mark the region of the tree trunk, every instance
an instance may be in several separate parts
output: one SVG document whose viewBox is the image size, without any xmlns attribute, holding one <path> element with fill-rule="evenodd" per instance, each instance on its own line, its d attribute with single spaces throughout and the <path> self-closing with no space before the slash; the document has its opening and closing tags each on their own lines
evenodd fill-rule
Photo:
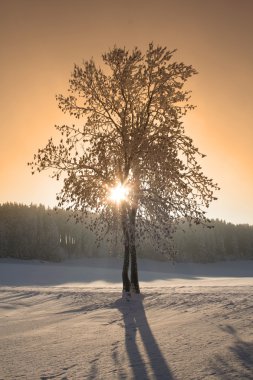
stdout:
<svg viewBox="0 0 253 380">
<path fill-rule="evenodd" d="M 137 210 L 134 208 L 130 211 L 129 220 L 129 247 L 131 259 L 131 292 L 139 294 L 140 292 L 138 277 L 137 258 L 136 252 L 135 235 L 135 229 L 136 225 L 135 223 Z"/>
<path fill-rule="evenodd" d="M 123 292 L 125 292 L 129 293 L 130 291 L 130 281 L 128 276 L 129 266 L 129 243 L 126 243 L 125 241 L 124 261 L 123 264 L 122 276 L 123 288 Z"/>
<path fill-rule="evenodd" d="M 130 252 L 131 258 L 131 292 L 139 294 L 140 292 L 138 276 L 137 260 L 136 249 L 135 244 L 129 246 L 131 246 Z"/>
<path fill-rule="evenodd" d="M 128 276 L 129 266 L 129 235 L 126 210 L 123 206 L 122 208 L 122 225 L 124 240 L 124 259 L 122 272 L 123 292 L 124 293 L 130 293 L 130 281 Z"/>
</svg>

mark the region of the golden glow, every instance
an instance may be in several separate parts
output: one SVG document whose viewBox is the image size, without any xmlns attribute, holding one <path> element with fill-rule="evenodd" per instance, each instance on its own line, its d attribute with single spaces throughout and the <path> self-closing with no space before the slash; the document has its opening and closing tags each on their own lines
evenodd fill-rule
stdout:
<svg viewBox="0 0 253 380">
<path fill-rule="evenodd" d="M 110 189 L 110 192 L 109 199 L 114 202 L 118 204 L 123 201 L 128 199 L 127 198 L 129 193 L 129 191 L 128 187 L 124 186 L 123 184 L 119 183 L 118 185 Z"/>
<path fill-rule="evenodd" d="M 208 157 L 199 161 L 204 170 L 204 174 L 218 182 L 221 190 L 217 195 L 219 200 L 212 203 L 208 211 L 208 217 L 224 219 L 236 223 L 253 223 L 253 209 L 252 194 L 253 182 L 252 169 L 253 165 L 252 90 L 253 85 L 252 64 L 253 56 L 252 33 L 253 25 L 252 21 L 253 1 L 174 1 L 168 0 L 146 1 L 125 2 L 116 0 L 104 1 L 61 1 L 26 1 L 0 1 L 1 12 L 0 33 L 1 38 L 0 149 L 0 202 L 41 203 L 52 206 L 56 205 L 55 196 L 61 184 L 48 178 L 49 171 L 32 176 L 26 163 L 31 161 L 38 149 L 45 146 L 49 136 L 58 141 L 58 133 L 52 126 L 75 123 L 74 119 L 60 110 L 55 99 L 55 94 L 67 95 L 68 82 L 75 62 L 79 65 L 93 57 L 97 65 L 101 65 L 101 54 L 116 45 L 131 50 L 135 45 L 144 52 L 150 41 L 170 49 L 179 48 L 173 59 L 194 66 L 200 73 L 187 81 L 187 89 L 193 90 L 191 102 L 198 107 L 183 120 L 188 135 L 192 138 L 195 146 Z M 83 22 L 83 14 L 89 14 L 88 19 Z M 110 190 L 105 189 L 108 202 Z M 84 123 L 81 119 L 76 124 Z"/>
</svg>

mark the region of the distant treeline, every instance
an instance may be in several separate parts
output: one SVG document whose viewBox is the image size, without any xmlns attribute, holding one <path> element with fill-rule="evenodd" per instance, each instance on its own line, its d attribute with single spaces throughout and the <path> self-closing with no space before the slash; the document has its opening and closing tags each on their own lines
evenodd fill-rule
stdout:
<svg viewBox="0 0 253 380">
<path fill-rule="evenodd" d="M 104 256 L 110 251 L 113 256 L 121 255 L 120 244 L 115 244 L 114 247 L 108 246 L 104 243 L 97 248 L 95 235 L 82 225 L 69 218 L 69 212 L 60 209 L 56 211 L 40 206 L 33 205 L 29 206 L 19 204 L 7 203 L 0 205 L 0 257 L 8 257 L 24 259 L 34 259 L 58 261 L 66 258 Z M 246 224 L 236 225 L 218 220 L 212 220 L 213 229 L 200 226 L 188 227 L 186 223 L 181 225 L 174 234 L 174 245 L 177 253 L 175 260 L 180 261 L 208 262 L 222 260 L 253 259 L 253 227 Z M 160 259 L 164 258 L 148 242 L 144 243 L 138 248 L 139 256 L 152 259 Z"/>
<path fill-rule="evenodd" d="M 9 257 L 27 259 L 36 259 L 57 261 L 68 257 L 81 255 L 88 256 L 92 256 L 98 253 L 92 250 L 95 248 L 95 237 L 85 230 L 82 224 L 77 224 L 72 220 L 68 220 L 69 214 L 65 211 L 60 209 L 56 211 L 51 209 L 47 209 L 42 205 L 37 206 L 33 205 L 28 206 L 14 203 L 5 203 L 0 206 L 0 257 Z"/>
</svg>

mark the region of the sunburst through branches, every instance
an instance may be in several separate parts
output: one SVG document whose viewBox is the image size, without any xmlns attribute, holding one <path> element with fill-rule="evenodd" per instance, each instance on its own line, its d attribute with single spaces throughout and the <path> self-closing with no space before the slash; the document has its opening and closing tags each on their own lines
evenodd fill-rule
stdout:
<svg viewBox="0 0 253 380">
<path fill-rule="evenodd" d="M 118 183 L 116 186 L 109 189 L 109 200 L 119 205 L 122 202 L 127 200 L 128 198 L 129 192 L 129 188 L 125 185 L 121 183 Z"/>
</svg>

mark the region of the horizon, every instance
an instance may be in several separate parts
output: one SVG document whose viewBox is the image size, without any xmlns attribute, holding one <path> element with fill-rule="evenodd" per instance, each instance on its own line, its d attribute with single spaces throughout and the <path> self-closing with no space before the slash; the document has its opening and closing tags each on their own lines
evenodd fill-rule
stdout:
<svg viewBox="0 0 253 380">
<path fill-rule="evenodd" d="M 71 210 L 67 210 L 64 208 L 59 207 L 56 205 L 57 206 L 52 206 L 41 203 L 38 204 L 36 203 L 31 202 L 30 204 L 19 202 L 11 202 L 8 201 L 4 202 L 0 202 L 0 207 L 4 205 L 13 205 L 29 207 L 43 207 L 47 210 L 54 211 L 61 210 L 67 212 L 65 213 L 69 213 L 74 212 Z M 216 217 L 212 217 L 211 219 L 210 217 L 210 222 L 214 222 L 216 221 L 237 226 L 244 225 L 244 226 L 247 225 L 251 227 L 253 227 L 253 222 L 252 224 L 248 223 L 235 223 L 231 221 L 221 218 Z M 78 223 L 83 223 L 79 221 Z M 193 226 L 195 225 L 193 222 Z M 191 225 L 190 228 L 192 227 Z"/>
</svg>

